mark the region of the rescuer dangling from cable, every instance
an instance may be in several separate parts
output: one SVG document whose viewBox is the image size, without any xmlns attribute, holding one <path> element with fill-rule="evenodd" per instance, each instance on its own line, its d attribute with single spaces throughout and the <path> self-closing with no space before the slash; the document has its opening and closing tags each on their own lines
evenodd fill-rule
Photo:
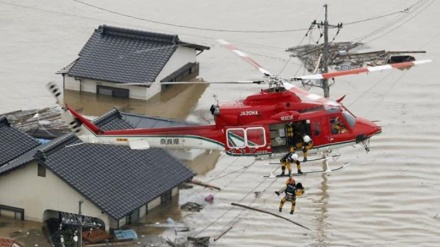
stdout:
<svg viewBox="0 0 440 247">
<path fill-rule="evenodd" d="M 286 201 L 290 201 L 291 203 L 291 209 L 290 214 L 294 214 L 296 203 L 296 197 L 298 196 L 302 196 L 304 193 L 304 188 L 302 184 L 302 183 L 295 184 L 297 183 L 293 177 L 289 177 L 286 182 L 286 186 L 275 192 L 278 196 L 284 191 L 285 195 L 281 200 L 280 203 L 279 208 L 279 212 L 283 212 L 282 211 L 283 206 Z"/>
</svg>

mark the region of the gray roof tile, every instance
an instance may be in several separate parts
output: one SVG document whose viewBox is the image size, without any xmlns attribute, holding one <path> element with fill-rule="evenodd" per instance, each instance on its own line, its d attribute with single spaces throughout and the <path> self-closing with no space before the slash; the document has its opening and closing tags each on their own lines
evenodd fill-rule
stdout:
<svg viewBox="0 0 440 247">
<path fill-rule="evenodd" d="M 104 130 L 110 130 L 129 129 L 133 129 L 134 127 L 128 122 L 123 119 L 121 114 L 118 109 L 114 108 L 103 115 L 101 117 L 94 119 L 94 123 L 99 126 Z"/>
<path fill-rule="evenodd" d="M 140 115 L 129 113 L 127 113 L 121 112 L 121 118 L 135 128 L 163 128 L 170 127 L 191 126 L 201 125 L 197 123 L 177 121 L 166 119 L 154 117 Z"/>
<path fill-rule="evenodd" d="M 171 156 L 164 150 L 155 148 L 144 150 L 132 150 L 128 147 L 96 144 L 69 145 L 50 155 L 45 155 L 44 163 L 48 168 L 112 217 L 118 219 L 126 215 L 135 209 L 149 202 L 167 191 L 192 178 L 196 174 Z"/>
<path fill-rule="evenodd" d="M 72 134 L 68 134 L 53 141 L 48 145 L 40 149 L 37 156 L 48 168 L 109 215 L 116 219 L 123 217 L 135 209 L 149 202 L 167 191 L 192 178 L 196 174 L 161 148 L 153 148 L 146 150 L 132 150 L 128 147 L 124 146 L 103 145 L 97 144 L 83 144 Z M 118 110 L 113 109 L 94 121 L 99 127 L 110 129 L 132 126 L 123 120 Z"/>
<path fill-rule="evenodd" d="M 38 141 L 29 135 L 18 130 L 10 126 L 10 125 L 5 116 L 0 116 L 0 139 L 1 137 L 0 146 L 0 166 L 11 161 L 30 150 L 40 145 Z"/>
<path fill-rule="evenodd" d="M 184 45 L 192 47 L 199 50 L 208 49 L 210 48 L 186 43 L 180 41 L 177 35 L 171 35 L 128 29 L 113 27 L 103 25 L 98 27 L 80 52 L 80 57 L 67 74 L 73 76 L 120 83 L 149 83 L 154 82 L 156 78 L 176 49 L 178 45 Z"/>
<path fill-rule="evenodd" d="M 0 117 L 0 137 L 10 138 L 10 142 L 0 142 L 0 152 L 21 147 L 20 152 L 15 151 L 19 157 L 0 167 L 0 175 L 36 159 L 97 206 L 112 217 L 118 219 L 126 215 L 135 209 L 149 202 L 165 192 L 192 178 L 196 174 L 169 154 L 165 150 L 154 148 L 146 150 L 132 150 L 128 147 L 107 145 L 89 144 L 84 144 L 72 133 L 59 137 L 42 146 L 30 136 L 10 127 L 5 117 Z M 99 126 L 106 129 L 131 128 L 135 126 L 123 120 L 128 115 L 133 119 L 142 119 L 141 123 L 149 119 L 159 125 L 161 121 L 168 123 L 173 121 L 130 114 L 120 113 L 117 109 L 113 109 L 94 121 Z"/>
</svg>

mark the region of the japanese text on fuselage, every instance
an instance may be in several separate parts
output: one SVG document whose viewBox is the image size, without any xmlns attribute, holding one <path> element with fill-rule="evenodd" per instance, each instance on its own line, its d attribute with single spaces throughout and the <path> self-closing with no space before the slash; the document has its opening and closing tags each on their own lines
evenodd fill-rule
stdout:
<svg viewBox="0 0 440 247">
<path fill-rule="evenodd" d="M 179 145 L 180 143 L 178 138 L 164 138 L 160 139 L 160 145 Z"/>
</svg>

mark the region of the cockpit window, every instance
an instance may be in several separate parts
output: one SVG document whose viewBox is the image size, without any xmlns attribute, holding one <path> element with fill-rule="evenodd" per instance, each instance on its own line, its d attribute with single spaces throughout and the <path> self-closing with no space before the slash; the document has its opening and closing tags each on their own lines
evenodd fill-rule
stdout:
<svg viewBox="0 0 440 247">
<path fill-rule="evenodd" d="M 352 129 L 354 128 L 356 121 L 355 117 L 349 112 L 345 110 L 341 113 L 343 113 L 343 116 L 348 124 L 351 128 Z"/>
<path fill-rule="evenodd" d="M 338 134 L 346 133 L 347 131 L 347 129 L 343 122 L 337 117 L 333 117 L 335 118 L 331 118 L 330 121 L 331 133 L 335 135 Z"/>
</svg>

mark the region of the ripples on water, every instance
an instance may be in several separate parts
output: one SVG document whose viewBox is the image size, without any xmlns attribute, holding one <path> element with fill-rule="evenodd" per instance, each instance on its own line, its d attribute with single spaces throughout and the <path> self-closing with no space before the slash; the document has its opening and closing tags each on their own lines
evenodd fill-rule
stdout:
<svg viewBox="0 0 440 247">
<path fill-rule="evenodd" d="M 348 94 L 345 100 L 352 110 L 371 119 L 380 119 L 385 132 L 371 140 L 371 152 L 367 155 L 362 148 L 340 150 L 343 155 L 337 162 L 350 162 L 351 166 L 341 171 L 323 175 L 308 175 L 297 179 L 306 186 L 306 194 L 297 200 L 296 215 L 288 215 L 288 202 L 281 214 L 312 229 L 308 231 L 290 223 L 268 215 L 230 206 L 232 201 L 277 213 L 279 198 L 273 192 L 284 184 L 284 180 L 264 179 L 275 167 L 267 165 L 267 161 L 255 161 L 251 158 L 238 158 L 221 155 L 214 170 L 197 168 L 201 175 L 197 179 L 207 181 L 223 189 L 219 192 L 198 187 L 181 191 L 180 204 L 192 200 L 202 202 L 206 194 L 213 194 L 215 199 L 199 213 L 182 213 L 181 217 L 200 236 L 218 236 L 232 225 L 232 229 L 212 246 L 437 246 L 440 241 L 440 167 L 440 107 L 437 64 L 433 63 L 402 72 L 397 71 L 374 76 L 339 79 L 331 91 L 334 97 Z M 118 23 L 114 25 L 164 32 L 178 33 L 186 41 L 212 46 L 212 50 L 201 55 L 201 72 L 219 80 L 229 77 L 244 80 L 254 71 L 237 59 L 229 59 L 228 52 L 218 50 L 214 40 L 221 36 L 233 42 L 254 56 L 258 62 L 276 72 L 285 65 L 285 48 L 298 44 L 304 34 L 212 34 L 171 29 L 126 19 L 78 5 L 73 1 L 54 4 L 49 1 L 40 6 L 35 1 L 21 1 L 20 4 L 3 4 L 2 9 L 7 20 L 2 27 L 4 40 L 0 38 L 3 62 L 2 87 L 1 112 L 52 105 L 52 99 L 43 87 L 53 73 L 76 58 L 80 49 L 97 25 Z M 276 5 L 267 1 L 260 1 L 261 6 L 249 1 L 236 1 L 233 6 L 241 10 L 239 18 L 224 18 L 214 23 L 217 27 L 258 25 L 263 29 L 287 29 L 309 27 L 310 15 L 317 16 L 322 3 L 298 2 L 301 12 L 291 6 L 280 10 L 285 2 L 281 1 Z M 123 110 L 142 114 L 146 113 L 183 120 L 190 111 L 195 110 L 201 114 L 193 119 L 204 119 L 203 115 L 213 101 L 212 94 L 219 95 L 221 102 L 243 98 L 254 90 L 246 86 L 237 90 L 210 86 L 200 99 L 200 93 L 181 90 L 197 96 L 191 98 L 195 105 L 181 115 L 142 110 L 145 102 L 109 100 L 101 97 L 98 104 L 95 96 L 77 95 L 67 100 L 88 115 L 99 115 L 116 106 Z M 433 5 L 399 29 L 370 44 L 373 49 L 427 49 L 428 57 L 438 61 L 438 3 Z M 332 19 L 336 21 L 364 19 L 399 10 L 410 1 L 359 1 L 336 1 L 330 5 Z M 229 13 L 232 5 L 227 1 L 209 2 L 210 7 L 187 4 L 201 15 L 212 13 L 211 24 L 215 17 L 210 4 L 218 4 L 217 13 Z M 113 8 L 140 16 L 151 6 L 145 1 L 137 1 L 138 4 L 120 6 L 119 1 L 107 1 Z M 165 7 L 172 19 L 183 11 L 174 3 L 155 1 L 157 8 Z M 358 37 L 369 31 L 345 28 L 341 32 L 347 40 Z M 191 15 L 181 19 L 192 23 L 201 24 L 199 15 Z M 370 22 L 363 26 L 365 30 L 374 31 L 383 24 Z M 298 21 L 286 23 L 285 18 L 280 18 L 279 11 L 284 11 L 283 17 L 292 16 Z M 303 164 L 303 169 L 319 168 L 320 164 Z M 169 107 L 178 111 L 179 103 L 170 101 Z M 255 198 L 255 191 L 261 192 L 261 197 Z M 359 6 L 366 8 L 359 12 Z M 284 59 L 270 59 L 277 56 Z M 262 11 L 257 16 L 254 11 Z M 84 96 L 80 102 L 75 101 Z"/>
</svg>

